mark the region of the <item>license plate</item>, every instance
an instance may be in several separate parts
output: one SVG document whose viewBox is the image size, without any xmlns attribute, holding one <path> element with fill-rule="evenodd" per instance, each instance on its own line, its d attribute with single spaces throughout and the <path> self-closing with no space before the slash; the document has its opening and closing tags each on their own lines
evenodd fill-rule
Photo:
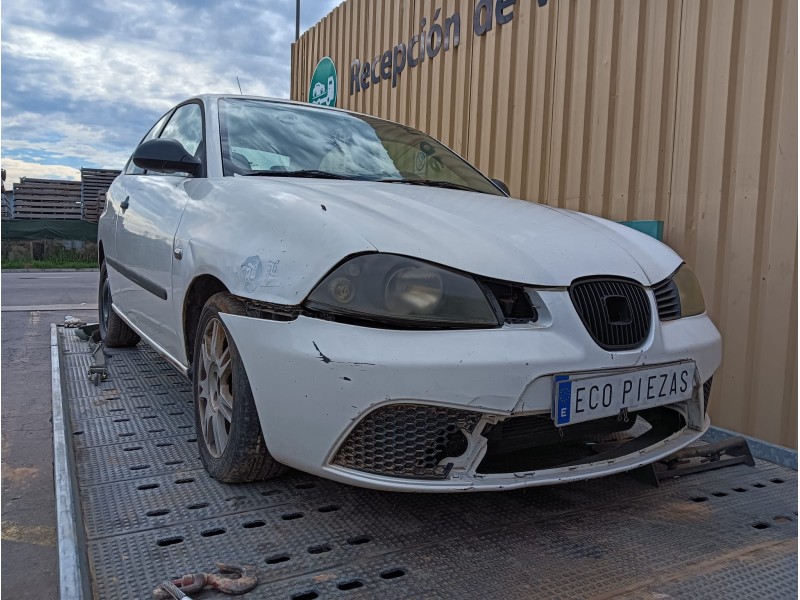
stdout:
<svg viewBox="0 0 800 600">
<path fill-rule="evenodd" d="M 554 377 L 554 418 L 556 425 L 563 426 L 619 414 L 624 409 L 632 411 L 679 402 L 691 398 L 693 394 L 695 363 L 690 361 L 633 371 L 601 374 L 591 373 L 558 375 Z"/>
</svg>

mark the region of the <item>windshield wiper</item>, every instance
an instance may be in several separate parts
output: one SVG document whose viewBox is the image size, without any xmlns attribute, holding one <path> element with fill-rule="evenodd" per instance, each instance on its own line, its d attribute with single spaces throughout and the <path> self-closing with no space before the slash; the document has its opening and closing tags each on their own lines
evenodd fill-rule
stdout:
<svg viewBox="0 0 800 600">
<path fill-rule="evenodd" d="M 385 183 L 393 183 L 415 185 L 453 189 L 469 191 L 479 191 L 474 188 L 450 182 L 426 179 L 380 179 L 376 182 Z"/>
<path fill-rule="evenodd" d="M 318 170 L 305 170 L 283 171 L 278 170 L 270 171 L 259 170 L 241 174 L 245 176 L 287 177 L 310 178 L 328 179 L 349 180 L 361 180 L 361 178 L 324 171 Z"/>
<path fill-rule="evenodd" d="M 470 187 L 450 182 L 426 179 L 375 179 L 363 176 L 341 174 L 325 171 L 308 169 L 304 170 L 283 171 L 279 170 L 260 170 L 240 174 L 244 176 L 287 177 L 330 179 L 340 180 L 369 181 L 383 183 L 394 183 L 416 185 L 470 191 L 480 191 Z"/>
</svg>

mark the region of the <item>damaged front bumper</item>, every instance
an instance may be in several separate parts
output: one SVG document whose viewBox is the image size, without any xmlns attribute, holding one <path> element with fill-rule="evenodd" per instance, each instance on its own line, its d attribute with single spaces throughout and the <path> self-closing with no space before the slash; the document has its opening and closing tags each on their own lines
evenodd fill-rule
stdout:
<svg viewBox="0 0 800 600">
<path fill-rule="evenodd" d="M 461 456 L 444 458 L 436 467 L 441 470 L 441 477 L 411 479 L 348 468 L 334 464 L 324 467 L 324 476 L 340 481 L 382 490 L 428 492 L 500 490 L 580 481 L 632 470 L 665 458 L 701 437 L 711 424 L 706 414 L 700 423 L 690 423 L 685 420 L 687 402 L 682 404 L 654 409 L 646 415 L 639 415 L 627 435 L 614 434 L 590 436 L 568 442 L 539 446 L 507 455 L 491 455 L 481 434 L 473 433 L 475 444 Z"/>
<path fill-rule="evenodd" d="M 303 316 L 283 321 L 222 314 L 245 364 L 269 451 L 280 462 L 313 474 L 374 489 L 432 492 L 506 489 L 581 480 L 629 470 L 659 460 L 699 438 L 710 425 L 705 413 L 703 384 L 713 375 L 721 360 L 719 332 L 705 315 L 661 323 L 657 321 L 642 349 L 612 353 L 599 349 L 575 317 L 568 299 L 553 291 L 547 302 L 551 315 L 540 325 L 473 331 L 418 331 L 390 330 L 337 323 Z M 613 417 L 558 429 L 551 424 L 554 373 L 634 369 L 689 359 L 696 364 L 693 398 L 669 406 L 641 411 L 626 423 Z"/>
</svg>

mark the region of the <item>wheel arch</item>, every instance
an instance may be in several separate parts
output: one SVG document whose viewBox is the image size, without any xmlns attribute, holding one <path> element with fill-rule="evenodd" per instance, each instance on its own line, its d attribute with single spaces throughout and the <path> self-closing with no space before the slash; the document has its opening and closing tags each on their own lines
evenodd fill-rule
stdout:
<svg viewBox="0 0 800 600">
<path fill-rule="evenodd" d="M 196 331 L 204 305 L 210 297 L 217 293 L 229 291 L 228 287 L 219 279 L 213 275 L 205 274 L 195 277 L 190 284 L 185 295 L 183 305 L 183 325 L 184 341 L 188 365 L 192 366 Z"/>
</svg>

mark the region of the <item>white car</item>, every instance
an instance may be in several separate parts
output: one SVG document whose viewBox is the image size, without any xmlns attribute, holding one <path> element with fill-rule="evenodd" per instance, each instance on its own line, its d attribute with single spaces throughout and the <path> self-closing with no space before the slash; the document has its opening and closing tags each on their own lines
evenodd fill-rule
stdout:
<svg viewBox="0 0 800 600">
<path fill-rule="evenodd" d="M 721 360 L 721 337 L 707 315 L 697 278 L 672 249 L 632 229 L 596 217 L 510 198 L 501 183 L 487 178 L 437 141 L 411 128 L 365 115 L 279 100 L 250 97 L 205 95 L 186 101 L 164 115 L 148 133 L 110 189 L 99 227 L 101 331 L 108 346 L 129 346 L 144 340 L 193 381 L 198 446 L 207 471 L 221 481 L 238 482 L 275 477 L 287 466 L 324 477 L 375 489 L 429 492 L 508 489 L 586 479 L 629 470 L 660 459 L 699 438 L 709 426 L 706 410 L 711 379 Z"/>
</svg>

